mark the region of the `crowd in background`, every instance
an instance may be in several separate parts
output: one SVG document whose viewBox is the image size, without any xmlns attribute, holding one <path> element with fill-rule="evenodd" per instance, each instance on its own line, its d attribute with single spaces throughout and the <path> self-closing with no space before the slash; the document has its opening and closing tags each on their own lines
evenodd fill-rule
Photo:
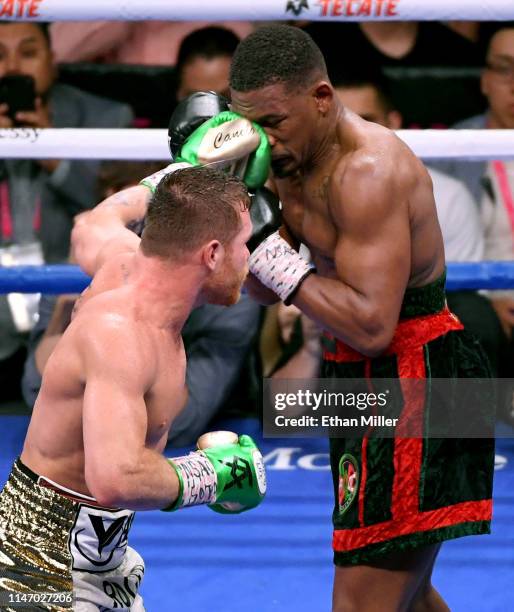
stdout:
<svg viewBox="0 0 514 612">
<path fill-rule="evenodd" d="M 209 24 L 201 22 L 104 22 L 43 24 L 0 22 L 0 80 L 17 74 L 33 77 L 34 108 L 15 111 L 0 99 L 0 126 L 114 128 L 142 126 L 163 127 L 177 102 L 195 91 L 211 90 L 229 96 L 228 78 L 231 57 L 239 40 L 261 24 L 246 22 Z M 395 130 L 401 127 L 449 127 L 473 129 L 514 129 L 514 23 L 365 22 L 351 23 L 294 22 L 310 34 L 325 55 L 329 76 L 343 105 L 370 120 Z M 292 306 L 282 304 L 264 309 L 245 296 L 235 307 L 205 306 L 193 312 L 184 329 L 190 395 L 186 408 L 171 429 L 170 442 L 179 445 L 189 444 L 220 414 L 258 414 L 261 376 L 289 378 L 316 377 L 321 358 L 320 329 Z M 140 180 L 162 166 L 143 162 L 119 162 L 7 159 L 0 162 L 0 265 L 70 261 L 70 234 L 74 217 L 113 193 Z M 514 260 L 514 161 L 455 162 L 430 165 L 437 209 L 448 261 Z M 51 351 L 69 323 L 76 295 L 30 296 L 12 294 L 0 296 L 0 403 L 22 400 L 32 408 L 41 382 L 41 375 Z M 484 345 L 495 377 L 513 377 L 514 291 L 460 292 L 448 294 L 449 306 Z M 514 423 L 512 400 L 503 397 L 500 418 Z"/>
</svg>

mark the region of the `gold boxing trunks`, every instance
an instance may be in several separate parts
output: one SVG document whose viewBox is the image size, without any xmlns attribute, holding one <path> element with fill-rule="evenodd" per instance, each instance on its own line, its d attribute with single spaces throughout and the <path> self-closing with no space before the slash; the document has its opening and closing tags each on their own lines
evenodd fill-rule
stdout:
<svg viewBox="0 0 514 612">
<path fill-rule="evenodd" d="M 68 610 L 123 610 L 140 611 L 144 610 L 138 588 L 144 573 L 144 564 L 140 556 L 127 545 L 128 534 L 134 515 L 133 511 L 102 508 L 94 500 L 63 488 L 35 474 L 18 459 L 13 466 L 9 479 L 0 494 L 0 609 L 15 612 L 22 610 L 47 610 L 53 612 Z"/>
</svg>

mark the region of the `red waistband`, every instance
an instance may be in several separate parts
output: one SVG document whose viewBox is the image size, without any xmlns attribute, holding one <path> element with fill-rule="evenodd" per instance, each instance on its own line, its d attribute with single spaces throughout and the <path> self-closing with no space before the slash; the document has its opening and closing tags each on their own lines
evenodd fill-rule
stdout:
<svg viewBox="0 0 514 612">
<path fill-rule="evenodd" d="M 391 343 L 382 355 L 401 354 L 423 345 L 451 331 L 462 330 L 464 327 L 460 320 L 446 307 L 437 313 L 400 320 L 397 326 Z M 330 342 L 335 344 L 333 350 L 324 349 L 323 356 L 324 360 L 339 362 L 354 362 L 367 360 L 368 358 L 336 338 L 328 332 L 323 332 L 324 337 Z"/>
</svg>

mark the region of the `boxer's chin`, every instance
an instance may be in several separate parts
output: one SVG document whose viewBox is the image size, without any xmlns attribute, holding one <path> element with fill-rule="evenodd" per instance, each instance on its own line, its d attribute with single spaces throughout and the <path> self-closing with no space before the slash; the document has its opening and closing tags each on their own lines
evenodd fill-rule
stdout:
<svg viewBox="0 0 514 612">
<path fill-rule="evenodd" d="M 222 290 L 210 290 L 205 292 L 206 298 L 207 303 L 217 305 L 226 306 L 230 306 L 235 304 L 239 301 L 241 294 L 240 287 L 230 288 L 232 289 L 225 288 Z"/>
<path fill-rule="evenodd" d="M 280 179 L 289 177 L 295 175 L 298 169 L 296 163 L 290 158 L 280 158 L 272 161 L 271 168 L 275 177 Z"/>
<path fill-rule="evenodd" d="M 226 306 L 230 306 L 237 303 L 241 296 L 241 290 L 247 275 L 247 269 L 238 274 L 234 269 L 227 266 L 223 271 L 211 279 L 204 287 L 203 293 L 206 299 L 207 303 Z"/>
</svg>

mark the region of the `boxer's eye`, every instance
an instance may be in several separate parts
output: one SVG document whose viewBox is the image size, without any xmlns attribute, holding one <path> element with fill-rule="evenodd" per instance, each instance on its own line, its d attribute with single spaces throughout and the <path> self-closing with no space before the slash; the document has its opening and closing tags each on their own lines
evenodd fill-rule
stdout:
<svg viewBox="0 0 514 612">
<path fill-rule="evenodd" d="M 280 118 L 278 119 L 273 121 L 270 127 L 277 127 L 284 122 L 285 118 Z"/>
</svg>

